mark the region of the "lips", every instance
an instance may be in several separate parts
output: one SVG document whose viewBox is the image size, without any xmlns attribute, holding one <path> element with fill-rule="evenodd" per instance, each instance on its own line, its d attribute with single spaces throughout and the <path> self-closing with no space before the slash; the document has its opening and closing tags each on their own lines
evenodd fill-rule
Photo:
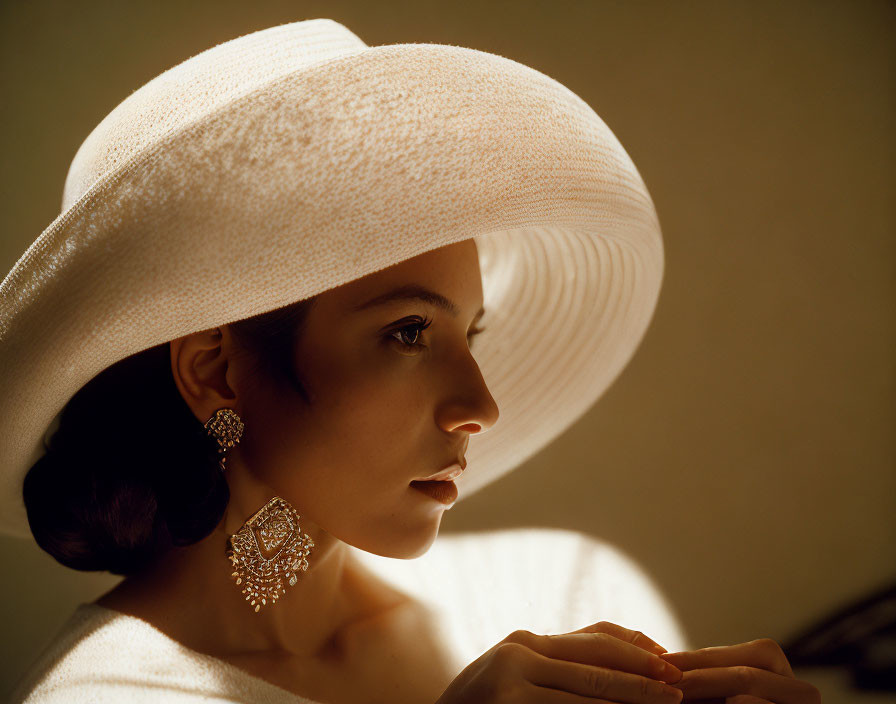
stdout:
<svg viewBox="0 0 896 704">
<path fill-rule="evenodd" d="M 417 479 L 413 481 L 449 481 L 461 475 L 465 469 L 467 463 L 465 458 L 461 456 L 458 462 L 453 463 L 439 472 L 429 477 Z"/>
<path fill-rule="evenodd" d="M 452 465 L 447 469 L 422 481 L 447 481 L 452 480 L 461 474 L 464 470 L 460 465 Z"/>
</svg>

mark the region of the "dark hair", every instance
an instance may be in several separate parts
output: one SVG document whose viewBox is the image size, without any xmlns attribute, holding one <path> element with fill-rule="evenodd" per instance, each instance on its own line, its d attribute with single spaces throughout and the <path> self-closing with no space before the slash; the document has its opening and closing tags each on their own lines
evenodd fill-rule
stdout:
<svg viewBox="0 0 896 704">
<path fill-rule="evenodd" d="M 126 357 L 99 373 L 72 397 L 61 413 L 58 428 L 44 447 L 47 453 L 32 466 L 24 478 L 23 497 L 31 530 L 39 546 L 62 564 L 80 570 L 103 570 L 125 576 L 145 569 L 171 547 L 191 545 L 209 535 L 222 518 L 230 496 L 227 482 L 219 470 L 216 444 L 187 405 L 176 386 L 171 369 L 169 342 Z M 240 349 L 250 355 L 254 372 L 271 380 L 288 384 L 309 404 L 307 390 L 295 370 L 295 349 L 315 297 L 228 325 Z"/>
</svg>

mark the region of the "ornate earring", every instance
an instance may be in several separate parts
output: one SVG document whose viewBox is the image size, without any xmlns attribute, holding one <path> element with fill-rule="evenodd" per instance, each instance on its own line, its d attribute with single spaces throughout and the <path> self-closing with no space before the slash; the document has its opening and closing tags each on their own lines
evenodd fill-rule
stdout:
<svg viewBox="0 0 896 704">
<path fill-rule="evenodd" d="M 263 605 L 272 604 L 285 592 L 284 579 L 291 587 L 296 584 L 298 570 L 306 571 L 309 566 L 307 558 L 314 544 L 309 535 L 301 533 L 298 513 L 286 500 L 275 496 L 241 526 L 237 532 L 229 537 L 226 553 L 234 570 L 231 575 L 237 584 L 246 583 L 242 591 L 257 613 Z"/>
<path fill-rule="evenodd" d="M 221 456 L 219 464 L 221 471 L 225 471 L 226 452 L 238 444 L 241 438 L 245 426 L 236 412 L 229 408 L 221 408 L 216 411 L 214 415 L 205 422 L 204 427 L 207 433 L 218 442 L 218 450 Z"/>
<path fill-rule="evenodd" d="M 274 603 L 285 591 L 284 581 L 293 587 L 297 582 L 297 571 L 307 571 L 309 564 L 307 558 L 314 544 L 309 535 L 302 533 L 299 523 L 300 516 L 287 500 L 275 496 L 244 523 L 236 533 L 229 536 L 225 553 L 233 570 L 231 574 L 237 585 L 246 582 L 242 592 L 257 613 L 262 606 Z M 221 456 L 220 467 L 224 472 L 227 451 L 238 444 L 245 428 L 236 411 L 223 407 L 204 423 L 205 430 L 216 439 Z"/>
</svg>

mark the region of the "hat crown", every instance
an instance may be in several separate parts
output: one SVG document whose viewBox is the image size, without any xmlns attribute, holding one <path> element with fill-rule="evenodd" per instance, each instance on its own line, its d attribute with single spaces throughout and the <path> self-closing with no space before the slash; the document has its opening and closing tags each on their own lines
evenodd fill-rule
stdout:
<svg viewBox="0 0 896 704">
<path fill-rule="evenodd" d="M 330 19 L 318 18 L 285 24 L 257 31 L 219 44 L 191 57 L 160 74 L 133 92 L 111 111 L 92 131 L 80 146 L 69 168 L 63 191 L 62 212 L 67 210 L 107 173 L 120 167 L 162 137 L 219 109 L 222 105 L 283 76 L 320 62 L 361 52 L 368 48 L 363 41 L 343 25 Z"/>
</svg>

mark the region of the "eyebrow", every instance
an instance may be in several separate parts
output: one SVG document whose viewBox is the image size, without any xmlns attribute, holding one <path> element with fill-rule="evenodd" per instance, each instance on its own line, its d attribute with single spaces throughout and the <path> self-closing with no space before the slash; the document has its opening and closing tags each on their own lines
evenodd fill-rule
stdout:
<svg viewBox="0 0 896 704">
<path fill-rule="evenodd" d="M 449 313 L 455 318 L 459 315 L 459 307 L 454 302 L 444 296 L 421 285 L 415 284 L 408 284 L 390 290 L 352 308 L 351 311 L 358 311 L 385 304 L 398 300 L 419 300 L 438 307 Z M 484 315 L 484 306 L 482 306 L 475 315 L 474 322 Z"/>
</svg>

